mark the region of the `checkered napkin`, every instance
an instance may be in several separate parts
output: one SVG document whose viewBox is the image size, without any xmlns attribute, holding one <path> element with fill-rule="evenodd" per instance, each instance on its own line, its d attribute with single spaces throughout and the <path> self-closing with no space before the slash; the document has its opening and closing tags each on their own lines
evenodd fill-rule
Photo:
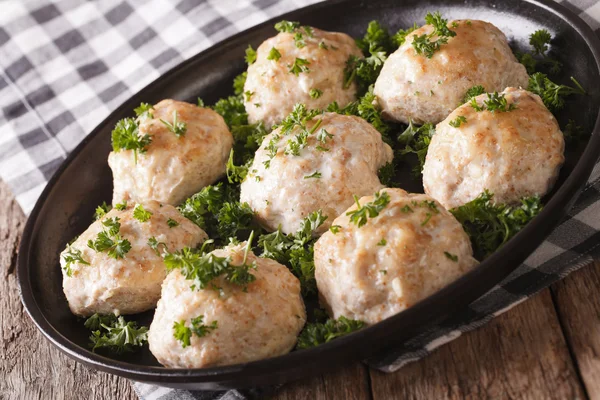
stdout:
<svg viewBox="0 0 600 400">
<path fill-rule="evenodd" d="M 4 0 L 0 8 L 0 176 L 11 188 L 24 211 L 29 213 L 50 176 L 80 140 L 122 102 L 173 66 L 233 34 L 275 16 L 318 0 L 109 0 L 97 1 L 75 0 L 44 1 Z M 600 166 L 599 162 L 576 204 L 567 217 L 527 261 L 501 283 L 462 312 L 408 342 L 371 365 L 384 371 L 395 371 L 407 363 L 422 358 L 436 348 L 485 323 L 600 255 Z M 134 383 L 135 390 L 142 399 L 208 399 L 235 400 L 261 397 L 265 391 L 190 392 Z M 595 0 L 571 0 L 562 3 L 579 15 L 600 33 L 600 4 Z"/>
</svg>

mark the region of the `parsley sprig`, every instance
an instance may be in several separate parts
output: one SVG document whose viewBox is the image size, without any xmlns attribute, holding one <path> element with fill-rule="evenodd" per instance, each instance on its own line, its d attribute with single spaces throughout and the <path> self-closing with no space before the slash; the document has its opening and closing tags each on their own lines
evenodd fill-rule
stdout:
<svg viewBox="0 0 600 400">
<path fill-rule="evenodd" d="M 362 329 L 365 325 L 363 321 L 353 320 L 342 316 L 337 319 L 329 319 L 324 323 L 314 322 L 316 323 L 307 323 L 298 338 L 297 347 L 299 349 L 305 349 L 317 346 L 323 344 L 340 337 Z"/>
<path fill-rule="evenodd" d="M 120 229 L 121 225 L 119 216 L 105 219 L 101 223 L 106 229 L 99 232 L 95 240 L 88 240 L 87 246 L 97 252 L 107 252 L 110 257 L 117 259 L 121 259 L 128 253 L 131 248 L 131 244 L 128 239 L 123 239 L 120 233 Z"/>
<path fill-rule="evenodd" d="M 72 277 L 72 270 L 71 265 L 77 264 L 90 265 L 90 263 L 83 258 L 82 251 L 78 249 L 74 248 L 69 244 L 67 247 L 66 252 L 63 253 L 62 257 L 66 264 L 63 268 L 65 271 L 68 277 Z"/>
<path fill-rule="evenodd" d="M 360 94 L 367 92 L 370 85 L 374 84 L 388 55 L 395 50 L 397 46 L 390 36 L 387 30 L 377 21 L 371 21 L 363 38 L 356 41 L 357 45 L 363 51 L 363 58 L 352 55 L 348 57 L 344 71 L 344 88 L 349 88 L 353 81 L 357 82 Z"/>
<path fill-rule="evenodd" d="M 262 252 L 261 257 L 270 258 L 288 266 L 293 274 L 300 280 L 302 295 L 307 296 L 317 294 L 316 281 L 314 275 L 315 266 L 314 263 L 314 244 L 317 238 L 315 233 L 320 226 L 324 223 L 327 218 L 320 210 L 312 213 L 303 220 L 300 227 L 296 233 L 286 235 L 279 229 L 272 233 L 262 235 L 259 237 L 258 244 Z"/>
<path fill-rule="evenodd" d="M 353 197 L 358 209 L 347 212 L 346 215 L 350 217 L 350 221 L 359 227 L 359 228 L 366 224 L 368 218 L 376 218 L 390 201 L 390 195 L 386 192 L 376 192 L 374 200 L 363 205 L 360 204 L 359 199 L 355 194 Z"/>
<path fill-rule="evenodd" d="M 552 113 L 561 110 L 565 105 L 565 97 L 575 94 L 585 95 L 586 92 L 578 81 L 572 77 L 570 78 L 575 87 L 564 85 L 560 85 L 553 82 L 544 74 L 538 72 L 530 76 L 529 81 L 528 90 L 533 93 L 539 95 L 546 106 Z"/>
<path fill-rule="evenodd" d="M 310 72 L 309 66 L 311 62 L 305 59 L 296 57 L 293 64 L 289 65 L 288 64 L 289 72 L 291 73 L 295 75 L 295 76 L 299 76 L 300 73 L 306 73 Z"/>
<path fill-rule="evenodd" d="M 371 86 L 363 96 L 356 101 L 349 104 L 345 107 L 340 109 L 339 105 L 335 102 L 332 103 L 327 107 L 327 111 L 334 112 L 345 115 L 355 115 L 367 121 L 376 129 L 380 132 L 384 141 L 392 146 L 393 143 L 388 134 L 392 127 L 389 123 L 385 122 L 382 117 L 381 112 L 377 103 L 375 94 L 373 92 L 373 86 Z"/>
<path fill-rule="evenodd" d="M 143 205 L 137 203 L 133 211 L 133 217 L 137 220 L 141 222 L 145 222 L 149 221 L 153 213 L 144 209 Z"/>
<path fill-rule="evenodd" d="M 117 122 L 115 127 L 112 132 L 111 136 L 113 151 L 118 152 L 124 150 L 132 150 L 134 155 L 134 161 L 137 165 L 137 157 L 138 153 L 145 153 L 152 140 L 148 134 L 140 135 L 138 122 L 133 118 L 126 118 Z"/>
<path fill-rule="evenodd" d="M 300 26 L 299 22 L 293 22 L 284 20 L 275 24 L 275 28 L 277 31 L 282 32 L 294 34 L 294 38 L 295 44 L 297 48 L 302 48 L 306 46 L 306 37 L 311 38 L 314 36 L 313 28 L 309 26 Z"/>
<path fill-rule="evenodd" d="M 203 337 L 218 328 L 218 323 L 215 319 L 211 324 L 207 325 L 203 323 L 204 317 L 205 316 L 201 315 L 191 319 L 191 327 L 186 326 L 186 321 L 184 320 L 178 322 L 174 322 L 173 329 L 173 335 L 181 344 L 183 348 L 190 346 L 192 334 L 198 337 Z"/>
<path fill-rule="evenodd" d="M 472 98 L 477 96 L 486 92 L 484 87 L 480 85 L 476 85 L 467 90 L 467 91 L 464 96 L 462 102 L 462 104 L 469 102 Z"/>
<path fill-rule="evenodd" d="M 419 127 L 413 124 L 410 120 L 408 127 L 398 136 L 399 154 L 403 156 L 410 154 L 416 154 L 418 161 L 418 165 L 415 166 L 413 170 L 414 175 L 419 176 L 421 175 L 424 165 L 429 145 L 433 136 L 435 133 L 435 125 L 428 123 Z"/>
<path fill-rule="evenodd" d="M 494 93 L 487 93 L 487 99 L 483 101 L 483 105 L 479 105 L 475 97 L 471 98 L 469 103 L 473 109 L 479 112 L 487 110 L 493 113 L 498 112 L 507 112 L 517 109 L 516 105 L 513 103 L 508 104 L 507 100 L 504 93 L 492 92 Z"/>
<path fill-rule="evenodd" d="M 435 14 L 427 13 L 425 19 L 426 23 L 433 26 L 434 30 L 430 33 L 416 36 L 413 39 L 412 45 L 416 53 L 424 56 L 428 58 L 432 58 L 434 53 L 440 49 L 442 45 L 447 44 L 450 37 L 456 36 L 456 32 L 449 29 L 447 25 L 448 21 L 442 18 L 441 14 L 438 12 L 433 13 Z"/>
<path fill-rule="evenodd" d="M 112 206 L 104 201 L 103 202 L 103 203 L 96 208 L 94 216 L 94 220 L 98 220 L 104 217 L 112 208 Z"/>
<path fill-rule="evenodd" d="M 105 315 L 94 314 L 85 321 L 84 326 L 92 331 L 89 345 L 93 352 L 99 349 L 103 349 L 116 354 L 121 354 L 134 351 L 147 343 L 148 335 L 148 328 L 144 326 L 139 327 L 135 321 L 126 322 L 123 316 Z"/>
<path fill-rule="evenodd" d="M 539 67 L 546 70 L 553 75 L 559 74 L 562 69 L 562 63 L 549 55 L 548 49 L 552 39 L 550 32 L 545 29 L 537 30 L 529 36 L 529 43 L 533 48 L 533 53 L 516 53 L 517 57 L 521 63 L 525 66 L 529 74 L 534 74 Z"/>
<path fill-rule="evenodd" d="M 249 283 L 253 282 L 256 278 L 249 270 L 256 267 L 254 264 L 233 265 L 229 257 L 219 257 L 212 253 L 203 253 L 188 247 L 186 247 L 173 253 L 165 252 L 163 259 L 168 272 L 178 269 L 185 278 L 192 281 L 191 290 L 200 290 L 206 288 L 212 280 L 220 276 L 224 275 L 224 280 L 230 283 L 241 286 L 245 289 Z"/>
<path fill-rule="evenodd" d="M 493 253 L 517 233 L 543 209 L 539 196 L 523 198 L 520 205 L 514 206 L 493 203 L 493 194 L 487 190 L 475 199 L 450 211 L 461 224 L 471 239 L 476 257 L 481 260 Z"/>
</svg>

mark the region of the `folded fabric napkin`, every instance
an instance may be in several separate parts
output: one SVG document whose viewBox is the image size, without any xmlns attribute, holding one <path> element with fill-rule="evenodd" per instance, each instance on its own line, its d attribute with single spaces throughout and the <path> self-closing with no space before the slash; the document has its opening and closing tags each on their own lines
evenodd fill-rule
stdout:
<svg viewBox="0 0 600 400">
<path fill-rule="evenodd" d="M 223 0 L 213 1 L 179 0 L 108 0 L 93 2 L 83 0 L 35 1 L 8 0 L 3 2 L 0 17 L 0 170 L 0 176 L 11 188 L 25 213 L 29 213 L 49 178 L 71 150 L 101 121 L 123 101 L 173 66 L 231 35 L 282 13 L 316 2 L 316 0 Z M 370 363 L 373 367 L 390 372 L 423 357 L 436 348 L 485 323 L 600 255 L 600 164 L 597 164 L 579 199 L 567 217 L 541 246 L 515 271 L 499 285 L 458 314 L 390 352 L 384 359 Z M 240 399 L 261 397 L 265 391 L 191 392 L 135 383 L 135 389 L 141 399 Z M 595 0 L 571 0 L 562 4 L 576 12 L 600 34 L 600 4 Z"/>
</svg>

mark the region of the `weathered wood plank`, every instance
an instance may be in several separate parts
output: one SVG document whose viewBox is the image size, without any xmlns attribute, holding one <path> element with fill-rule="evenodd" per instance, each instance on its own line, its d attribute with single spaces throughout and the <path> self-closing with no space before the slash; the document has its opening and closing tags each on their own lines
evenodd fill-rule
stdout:
<svg viewBox="0 0 600 400">
<path fill-rule="evenodd" d="M 588 395 L 590 399 L 600 399 L 600 297 L 599 293 L 600 283 L 600 262 L 596 261 L 593 265 L 585 267 L 552 286 L 556 308 L 563 327 L 566 339 L 570 346 Z"/>
<path fill-rule="evenodd" d="M 25 217 L 5 184 L 0 181 L 0 399 L 138 399 L 127 380 L 91 370 L 69 359 L 52 346 L 36 329 L 23 309 L 18 294 L 14 270 L 18 244 L 25 221 Z"/>
<path fill-rule="evenodd" d="M 371 371 L 373 398 L 377 400 L 402 399 L 461 399 L 465 398 L 484 399 L 581 399 L 585 396 L 567 347 L 555 312 L 549 290 L 545 290 L 533 298 L 492 321 L 482 328 L 468 334 L 441 348 L 425 359 L 406 366 L 392 375 Z"/>
<path fill-rule="evenodd" d="M 355 363 L 330 374 L 296 382 L 284 386 L 270 399 L 275 400 L 302 400 L 306 399 L 317 400 L 343 399 L 346 400 L 362 400 L 371 399 L 371 394 L 369 388 L 368 373 L 367 369 L 363 364 Z"/>
</svg>

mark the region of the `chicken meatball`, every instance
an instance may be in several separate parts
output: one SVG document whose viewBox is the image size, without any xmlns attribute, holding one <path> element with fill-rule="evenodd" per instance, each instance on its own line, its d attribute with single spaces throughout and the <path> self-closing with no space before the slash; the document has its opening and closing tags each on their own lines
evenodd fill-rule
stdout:
<svg viewBox="0 0 600 400">
<path fill-rule="evenodd" d="M 314 132 L 306 137 L 306 144 L 298 150 L 297 155 L 293 155 L 293 147 L 304 129 L 298 126 L 286 134 L 279 128 L 266 136 L 254 159 L 250 172 L 241 186 L 241 201 L 249 204 L 259 222 L 269 230 L 276 230 L 279 226 L 284 233 L 292 233 L 299 229 L 302 219 L 318 209 L 329 219 L 320 227 L 320 231 L 328 229 L 333 219 L 353 203 L 353 195 L 362 196 L 383 188 L 378 177 L 378 169 L 393 160 L 393 150 L 382 141 L 381 134 L 363 119 L 353 116 L 339 115 L 335 113 L 325 113 L 308 122 L 305 129 Z"/>
<path fill-rule="evenodd" d="M 351 216 L 344 212 L 334 221 L 335 231 L 328 231 L 319 238 L 314 247 L 315 273 L 321 301 L 332 317 L 337 318 L 343 316 L 373 324 L 402 311 L 444 287 L 474 267 L 478 262 L 473 258 L 470 240 L 459 222 L 447 211 L 427 195 L 408 193 L 400 189 L 385 189 L 372 196 L 366 196 L 359 200 L 361 207 L 371 204 L 379 211 L 377 216 L 365 214 L 362 221 L 353 214 L 357 211 L 357 204 L 347 209 Z"/>
<path fill-rule="evenodd" d="M 148 335 L 150 350 L 160 363 L 167 367 L 182 368 L 197 368 L 242 363 L 285 354 L 295 346 L 297 336 L 306 322 L 306 312 L 300 293 L 300 283 L 286 267 L 270 259 L 256 257 L 252 252 L 245 253 L 245 245 L 231 245 L 223 249 L 215 250 L 211 254 L 218 257 L 227 257 L 232 266 L 254 263 L 255 267 L 249 271 L 256 279 L 245 287 L 228 282 L 222 275 L 212 280 L 205 289 L 190 288 L 193 282 L 186 279 L 177 269 L 170 273 L 163 283 L 162 292 Z M 174 336 L 175 324 L 189 326 L 200 317 L 203 325 L 210 327 L 204 335 L 192 334 L 188 344 Z"/>
<path fill-rule="evenodd" d="M 526 196 L 543 195 L 549 191 L 557 178 L 560 168 L 564 161 L 564 137 L 556 120 L 537 95 L 521 89 L 508 88 L 497 98 L 506 100 L 505 111 L 489 111 L 487 105 L 495 95 L 483 94 L 475 98 L 476 109 L 469 103 L 460 106 L 436 127 L 436 132 L 430 143 L 423 171 L 423 183 L 425 191 L 447 208 L 457 207 L 471 201 L 487 189 L 494 194 L 493 200 L 498 203 L 513 203 Z"/>
<path fill-rule="evenodd" d="M 113 205 L 125 201 L 144 202 L 150 200 L 155 200 L 167 204 L 176 205 L 205 186 L 214 182 L 225 173 L 227 160 L 233 144 L 233 137 L 221 116 L 212 110 L 187 103 L 173 100 L 163 100 L 157 104 L 148 112 L 138 117 L 140 136 L 149 135 L 152 141 L 146 148 L 146 152 L 134 155 L 132 150 L 112 151 L 107 160 L 113 173 L 114 182 Z"/>
<path fill-rule="evenodd" d="M 206 233 L 184 217 L 172 206 L 149 200 L 140 207 L 132 205 L 123 210 L 113 209 L 99 220 L 95 222 L 61 253 L 61 265 L 63 272 L 63 289 L 72 313 L 81 316 L 89 316 L 95 313 L 106 314 L 131 314 L 145 311 L 154 308 L 160 297 L 161 285 L 166 276 L 166 269 L 159 252 L 166 250 L 173 251 L 187 246 L 194 247 L 208 238 Z M 150 246 L 151 238 L 155 239 L 154 249 Z M 68 263 L 74 257 L 80 261 Z M 141 211 L 145 212 L 143 217 L 137 214 Z M 128 243 L 118 241 L 125 239 Z"/>
<path fill-rule="evenodd" d="M 328 32 L 313 28 L 298 27 L 294 33 L 283 32 L 263 42 L 257 49 L 255 62 L 249 66 L 245 86 L 245 105 L 250 123 L 263 122 L 267 128 L 280 122 L 292 111 L 295 103 L 302 103 L 313 109 L 324 109 L 335 100 L 342 107 L 355 100 L 357 89 L 355 83 L 344 86 L 344 69 L 349 56 L 363 57 L 353 38 L 343 33 Z M 297 40 L 296 35 L 301 35 L 301 40 Z"/>
<path fill-rule="evenodd" d="M 456 33 L 429 58 L 422 54 L 417 54 L 413 44 L 414 39 L 418 36 L 431 33 L 434 29 L 432 25 L 425 25 L 407 36 L 405 43 L 387 59 L 375 84 L 374 92 L 378 98 L 384 117 L 406 123 L 410 121 L 420 124 L 425 123 L 438 123 L 460 105 L 467 90 L 474 86 L 482 85 L 486 91 L 503 91 L 507 86 L 526 87 L 528 83 L 528 77 L 525 67 L 517 61 L 508 45 L 505 35 L 497 28 L 488 22 L 473 20 L 458 20 L 449 22 L 448 27 Z"/>
</svg>

